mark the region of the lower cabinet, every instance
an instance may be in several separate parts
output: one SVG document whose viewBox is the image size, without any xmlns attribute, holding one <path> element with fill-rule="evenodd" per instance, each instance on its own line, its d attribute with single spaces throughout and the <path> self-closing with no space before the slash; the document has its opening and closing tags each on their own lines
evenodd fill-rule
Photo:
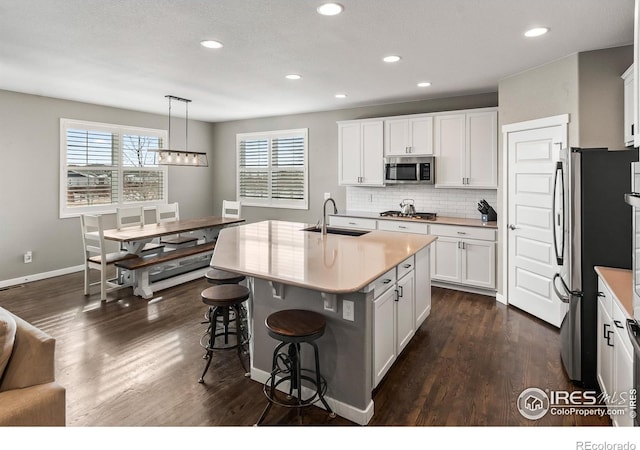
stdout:
<svg viewBox="0 0 640 450">
<path fill-rule="evenodd" d="M 495 230 L 470 227 L 443 225 L 430 225 L 430 233 L 439 237 L 432 246 L 431 257 L 431 274 L 432 280 L 465 285 L 488 289 L 495 289 L 496 283 L 495 269 L 496 263 L 496 240 Z"/>
<path fill-rule="evenodd" d="M 374 293 L 373 348 L 373 387 L 377 386 L 386 374 L 395 361 L 397 357 L 407 345 L 415 333 L 415 262 L 413 255 L 395 269 L 382 276 L 375 284 Z"/>
<path fill-rule="evenodd" d="M 626 318 L 619 303 L 603 281 L 599 279 L 597 330 L 597 379 L 607 405 L 611 411 L 623 411 L 609 415 L 615 426 L 633 426 L 633 420 L 629 409 L 621 410 L 629 407 L 629 395 L 634 386 L 633 381 L 633 356 L 632 345 L 626 329 Z"/>
</svg>

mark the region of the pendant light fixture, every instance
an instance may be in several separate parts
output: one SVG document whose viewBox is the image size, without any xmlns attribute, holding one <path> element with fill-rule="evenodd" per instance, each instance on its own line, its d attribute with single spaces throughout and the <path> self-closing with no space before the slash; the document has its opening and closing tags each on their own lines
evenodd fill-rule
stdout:
<svg viewBox="0 0 640 450">
<path fill-rule="evenodd" d="M 163 165 L 195 166 L 202 167 L 208 167 L 207 153 L 188 151 L 188 105 L 191 100 L 170 95 L 165 95 L 169 100 L 169 106 L 168 149 L 158 149 L 158 164 Z M 184 150 L 176 150 L 171 147 L 171 104 L 172 100 L 180 101 L 185 103 L 185 108 L 186 112 L 185 119 L 185 146 Z"/>
</svg>

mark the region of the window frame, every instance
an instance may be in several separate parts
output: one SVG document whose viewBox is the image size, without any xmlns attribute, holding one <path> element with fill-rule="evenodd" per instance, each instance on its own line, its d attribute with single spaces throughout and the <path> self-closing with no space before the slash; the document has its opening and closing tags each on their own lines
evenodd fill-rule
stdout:
<svg viewBox="0 0 640 450">
<path fill-rule="evenodd" d="M 168 142 L 168 130 L 129 126 L 71 119 L 60 118 L 60 144 L 59 153 L 60 157 L 59 178 L 59 218 L 74 218 L 86 213 L 95 214 L 115 214 L 118 207 L 127 206 L 142 206 L 146 208 L 154 208 L 157 204 L 168 204 L 168 167 L 164 165 L 157 165 L 157 167 L 133 166 L 124 165 L 124 155 L 123 148 L 125 135 L 151 136 L 160 138 L 163 146 Z M 110 166 L 117 174 L 117 201 L 113 203 L 90 206 L 83 206 L 71 207 L 67 206 L 68 184 L 67 145 L 67 130 L 75 128 L 95 132 L 106 132 L 117 135 L 118 141 L 114 166 Z M 127 202 L 123 201 L 124 191 L 124 173 L 128 170 L 134 170 L 162 172 L 163 182 L 161 200 L 154 200 L 134 202 Z"/>
<path fill-rule="evenodd" d="M 301 128 L 297 129 L 279 130 L 260 132 L 236 133 L 236 194 L 237 200 L 241 202 L 243 206 L 261 207 L 287 209 L 309 209 L 309 157 L 308 128 Z M 300 171 L 304 174 L 303 200 L 276 199 L 272 197 L 273 193 L 272 188 L 272 172 L 282 166 L 273 166 L 272 140 L 279 138 L 290 137 L 293 135 L 301 135 L 304 139 L 304 147 L 303 151 L 304 159 L 304 165 Z M 241 174 L 242 170 L 240 166 L 241 141 L 250 139 L 264 139 L 268 140 L 268 163 L 267 167 L 268 177 L 268 197 L 263 199 L 247 197 L 242 197 L 240 188 Z"/>
</svg>

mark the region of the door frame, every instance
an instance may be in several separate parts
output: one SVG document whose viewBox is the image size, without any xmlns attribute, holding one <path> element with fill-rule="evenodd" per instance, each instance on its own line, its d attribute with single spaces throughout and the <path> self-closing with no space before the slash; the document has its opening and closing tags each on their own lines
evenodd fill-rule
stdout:
<svg viewBox="0 0 640 450">
<path fill-rule="evenodd" d="M 568 126 L 570 119 L 570 114 L 563 114 L 554 116 L 503 125 L 501 128 L 502 136 L 502 157 L 501 172 L 503 183 L 501 183 L 502 193 L 498 192 L 498 197 L 502 204 L 501 212 L 499 222 L 499 240 L 502 244 L 498 256 L 501 262 L 500 267 L 502 276 L 496 296 L 496 300 L 508 306 L 509 291 L 508 293 L 509 279 L 508 281 L 509 265 L 508 212 L 509 191 L 508 176 L 509 172 L 508 161 L 509 142 L 508 137 L 509 133 L 518 132 L 550 127 L 562 126 L 565 141 L 569 146 L 568 137 Z"/>
</svg>

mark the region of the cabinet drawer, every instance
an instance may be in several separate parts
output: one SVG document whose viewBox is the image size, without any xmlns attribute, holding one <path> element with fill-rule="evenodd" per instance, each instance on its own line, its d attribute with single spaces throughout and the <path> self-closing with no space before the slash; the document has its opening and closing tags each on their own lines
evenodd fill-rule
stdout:
<svg viewBox="0 0 640 450">
<path fill-rule="evenodd" d="M 598 281 L 598 300 L 602 305 L 605 310 L 609 316 L 612 316 L 612 309 L 613 297 L 611 293 L 604 282 L 600 278 Z"/>
<path fill-rule="evenodd" d="M 612 327 L 615 331 L 615 345 L 622 345 L 626 348 L 628 353 L 633 354 L 632 346 L 629 335 L 627 330 L 626 317 L 623 311 L 621 306 L 615 299 L 612 303 L 612 318 L 613 322 Z"/>
<path fill-rule="evenodd" d="M 429 234 L 429 225 L 425 223 L 421 223 L 405 221 L 379 220 L 378 223 L 378 228 L 379 230 L 404 232 L 420 234 Z"/>
<path fill-rule="evenodd" d="M 496 237 L 496 230 L 476 227 L 467 227 L 447 225 L 432 224 L 430 227 L 430 234 L 439 236 L 452 237 L 463 239 L 470 239 L 495 241 Z"/>
<path fill-rule="evenodd" d="M 387 290 L 395 285 L 396 279 L 396 272 L 395 268 L 393 268 L 373 282 L 374 298 L 377 298 Z"/>
<path fill-rule="evenodd" d="M 397 266 L 397 279 L 399 280 L 405 275 L 413 270 L 414 270 L 415 264 L 415 260 L 413 255 L 401 263 Z"/>
<path fill-rule="evenodd" d="M 375 230 L 377 221 L 374 219 L 359 218 L 339 216 L 330 216 L 329 220 L 329 224 L 333 226 L 345 228 L 351 228 L 371 230 Z"/>
</svg>

